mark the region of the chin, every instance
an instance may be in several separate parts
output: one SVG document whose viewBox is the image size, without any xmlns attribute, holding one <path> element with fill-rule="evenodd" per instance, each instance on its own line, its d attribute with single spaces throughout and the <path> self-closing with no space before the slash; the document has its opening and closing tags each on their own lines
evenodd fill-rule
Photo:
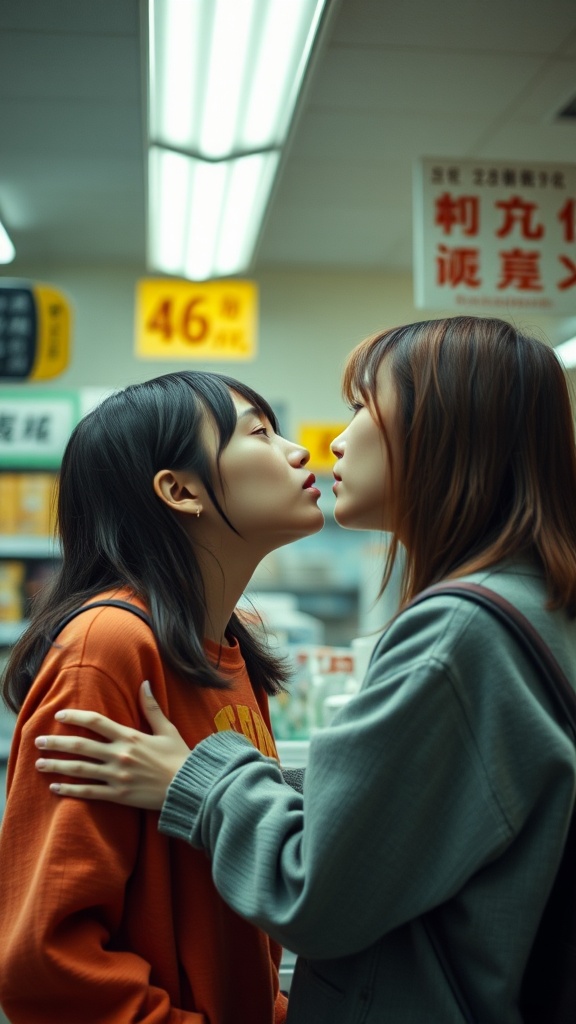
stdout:
<svg viewBox="0 0 576 1024">
<path fill-rule="evenodd" d="M 311 530 L 311 534 L 318 532 L 322 529 L 325 523 L 325 518 L 323 513 L 318 508 L 318 515 L 315 524 Z"/>
<path fill-rule="evenodd" d="M 340 510 L 336 507 L 334 510 L 333 515 L 335 521 L 342 529 L 361 531 L 370 531 L 382 529 L 380 527 L 371 525 L 360 519 L 355 519 L 353 513 L 346 514 L 345 510 Z"/>
<path fill-rule="evenodd" d="M 346 516 L 342 515 L 338 515 L 335 510 L 334 515 L 334 520 L 341 528 L 350 530 L 361 529 L 361 528 L 347 520 Z"/>
<path fill-rule="evenodd" d="M 323 528 L 325 521 L 324 515 L 318 507 L 316 510 L 316 514 L 313 519 L 304 527 L 300 535 L 305 536 L 312 535 L 318 532 Z"/>
<path fill-rule="evenodd" d="M 292 527 L 287 527 L 285 531 L 277 534 L 275 542 L 275 547 L 283 546 L 294 542 L 305 537 L 318 533 L 323 528 L 325 521 L 323 513 L 317 508 L 315 517 L 310 517 L 307 522 L 301 523 Z"/>
<path fill-rule="evenodd" d="M 333 514 L 334 519 L 339 526 L 348 529 L 356 529 L 357 527 L 353 521 L 353 516 L 346 512 L 345 508 L 339 507 L 338 501 L 334 507 Z"/>
</svg>

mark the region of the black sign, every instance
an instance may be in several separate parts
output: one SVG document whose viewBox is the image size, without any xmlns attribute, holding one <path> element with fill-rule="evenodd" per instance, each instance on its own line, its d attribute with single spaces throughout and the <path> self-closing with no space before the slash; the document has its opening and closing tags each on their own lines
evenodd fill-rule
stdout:
<svg viewBox="0 0 576 1024">
<path fill-rule="evenodd" d="M 38 322 L 36 305 L 32 289 L 24 287 L 2 287 L 0 281 L 0 379 L 18 381 L 29 379 L 36 357 Z"/>
</svg>

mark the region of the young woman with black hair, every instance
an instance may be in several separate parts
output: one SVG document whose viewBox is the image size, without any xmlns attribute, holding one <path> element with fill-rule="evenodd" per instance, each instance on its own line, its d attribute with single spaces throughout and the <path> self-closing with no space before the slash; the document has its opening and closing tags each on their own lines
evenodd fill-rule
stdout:
<svg viewBox="0 0 576 1024">
<path fill-rule="evenodd" d="M 564 372 L 552 349 L 497 318 L 456 317 L 404 326 L 370 338 L 351 353 L 343 388 L 355 414 L 350 426 L 334 441 L 336 520 L 346 528 L 390 530 L 393 538 L 384 579 L 401 544 L 405 552 L 402 608 L 377 644 L 361 691 L 311 742 L 303 796 L 284 786 L 279 767 L 236 734 L 212 735 L 191 751 L 149 697 L 147 715 L 155 736 L 137 735 L 88 711 L 62 710 L 66 725 L 88 727 L 108 742 L 50 735 L 39 738 L 40 771 L 64 772 L 93 781 L 51 785 L 58 794 L 162 809 L 160 831 L 208 852 L 217 889 L 232 908 L 300 955 L 290 995 L 288 1020 L 297 1024 L 463 1024 L 522 1024 L 519 996 L 530 950 L 561 857 L 576 792 L 576 752 L 563 718 L 556 712 L 537 670 L 510 632 L 481 606 L 441 593 L 408 607 L 409 601 L 431 584 L 454 579 L 486 584 L 522 611 L 551 649 L 574 687 L 576 683 L 576 458 L 572 414 Z M 95 766 L 69 759 L 79 752 L 93 757 Z M 45 757 L 54 750 L 68 755 L 63 764 Z"/>
<path fill-rule="evenodd" d="M 7 803 L 0 842 L 0 1002 L 12 1024 L 147 1024 L 282 1024 L 287 1006 L 278 984 L 279 946 L 232 911 L 217 893 L 205 854 L 159 834 L 156 814 L 92 803 L 56 801 L 34 770 L 34 737 L 52 727 L 54 711 L 64 704 L 83 705 L 136 729 L 146 726 L 137 701 L 142 678 L 154 679 L 156 700 L 192 746 L 214 731 L 235 730 L 247 737 L 263 755 L 276 757 L 266 698 L 285 682 L 286 671 L 234 609 L 260 559 L 276 547 L 319 530 L 323 523 L 306 450 L 280 436 L 273 411 L 258 394 L 234 379 L 214 373 L 180 371 L 114 393 L 78 424 L 67 446 L 61 467 L 58 515 L 62 568 L 13 652 L 4 682 L 4 695 L 18 717 L 9 767 Z M 105 604 L 109 601 L 129 602 L 129 608 Z M 63 619 L 82 608 L 64 627 Z"/>
</svg>

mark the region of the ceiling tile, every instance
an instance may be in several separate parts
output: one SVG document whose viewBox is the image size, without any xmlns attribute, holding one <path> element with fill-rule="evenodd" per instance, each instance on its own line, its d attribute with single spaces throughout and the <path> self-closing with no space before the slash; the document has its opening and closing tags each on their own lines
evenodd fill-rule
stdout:
<svg viewBox="0 0 576 1024">
<path fill-rule="evenodd" d="M 342 3 L 335 17 L 331 42 L 349 45 L 434 48 L 516 54 L 523 53 L 545 54 L 555 52 L 563 43 L 567 35 L 576 29 L 576 6 L 572 0 L 493 0 L 437 0 L 434 4 L 426 0 L 406 0 L 402 3 L 383 4 L 381 0 L 355 0 Z"/>
<path fill-rule="evenodd" d="M 534 122 L 505 123 L 498 129 L 491 133 L 475 155 L 495 159 L 510 159 L 551 163 L 574 163 L 576 151 L 576 126 L 571 122 L 541 125 L 536 131 Z"/>
<path fill-rule="evenodd" d="M 63 161 L 90 156 L 129 156 L 139 160 L 143 158 L 144 144 L 139 103 L 135 101 L 100 101 L 68 99 L 56 101 L 37 99 L 14 100 L 8 101 L 0 99 L 0 119 L 4 160 L 11 160 L 11 154 L 18 154 L 17 160 L 38 162 L 47 156 L 59 156 Z"/>
<path fill-rule="evenodd" d="M 502 109 L 503 103 L 509 104 L 527 87 L 544 62 L 543 57 L 517 56 L 494 54 L 455 53 L 436 51 L 425 56 L 413 50 L 330 48 L 309 95 L 309 106 L 321 106 L 328 109 L 366 111 L 393 111 L 406 114 L 410 112 L 496 116 Z"/>
<path fill-rule="evenodd" d="M 0 7 L 0 31 L 15 30 L 70 34 L 75 33 L 104 35 L 138 35 L 140 20 L 140 0 L 70 0 L 2 0 Z"/>
<path fill-rule="evenodd" d="M 545 122 L 554 120 L 560 109 L 576 96 L 576 61 L 572 58 L 565 57 L 552 59 L 543 67 L 533 82 L 529 84 L 517 102 L 507 112 L 516 119 L 530 119 Z"/>
<path fill-rule="evenodd" d="M 39 98 L 140 99 L 141 88 L 140 69 L 140 49 L 137 40 L 131 37 L 111 36 L 67 35 L 5 32 L 0 35 L 0 96 L 5 100 L 11 98 Z"/>
</svg>

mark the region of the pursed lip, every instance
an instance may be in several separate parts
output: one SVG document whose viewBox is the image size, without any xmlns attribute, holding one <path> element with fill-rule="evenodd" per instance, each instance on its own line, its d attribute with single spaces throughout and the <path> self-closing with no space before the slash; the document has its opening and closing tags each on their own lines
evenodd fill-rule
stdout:
<svg viewBox="0 0 576 1024">
<path fill-rule="evenodd" d="M 341 477 L 335 472 L 333 472 L 333 475 L 336 483 L 341 482 Z"/>
<path fill-rule="evenodd" d="M 314 474 L 310 474 L 306 479 L 303 485 L 303 489 L 306 489 L 314 485 L 316 479 Z"/>
</svg>

